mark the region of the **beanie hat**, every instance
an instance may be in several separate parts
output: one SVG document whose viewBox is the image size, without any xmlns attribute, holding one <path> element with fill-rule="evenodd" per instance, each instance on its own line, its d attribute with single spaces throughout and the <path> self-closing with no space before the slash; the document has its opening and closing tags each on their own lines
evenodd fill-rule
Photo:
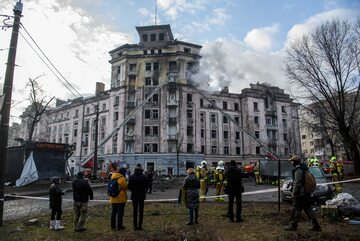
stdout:
<svg viewBox="0 0 360 241">
<path fill-rule="evenodd" d="M 143 170 L 143 169 L 140 163 L 138 163 L 135 168 L 137 170 Z"/>
<path fill-rule="evenodd" d="M 231 160 L 230 162 L 230 166 L 236 166 L 236 161 L 235 160 Z"/>
</svg>

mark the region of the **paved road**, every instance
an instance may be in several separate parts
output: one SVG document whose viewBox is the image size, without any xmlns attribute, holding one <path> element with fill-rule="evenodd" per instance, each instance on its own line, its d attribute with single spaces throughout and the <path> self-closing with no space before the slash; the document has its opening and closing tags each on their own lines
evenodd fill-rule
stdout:
<svg viewBox="0 0 360 241">
<path fill-rule="evenodd" d="M 49 201 L 47 200 L 48 195 L 38 197 L 46 200 L 36 199 L 25 199 L 9 200 L 5 202 L 4 211 L 4 220 L 7 221 L 25 217 L 31 218 L 35 215 L 41 213 L 50 213 L 49 208 Z M 245 192 L 243 196 L 243 202 L 277 202 L 278 198 L 277 188 L 272 185 L 255 185 L 252 179 L 244 179 Z M 158 187 L 155 183 L 153 193 L 147 195 L 147 201 L 155 200 L 170 199 L 177 200 L 179 189 L 181 184 L 177 183 L 172 187 Z M 99 201 L 91 202 L 91 205 L 95 205 L 104 203 L 108 203 L 108 197 L 106 193 L 106 185 L 98 185 L 94 185 L 94 199 Z M 353 183 L 344 183 L 344 191 L 353 195 L 356 199 L 360 201 L 360 182 Z M 72 208 L 73 201 L 72 200 L 72 193 L 68 192 L 63 197 L 63 209 L 67 209 Z M 208 196 L 212 196 L 215 192 L 214 188 L 209 188 Z M 266 191 L 276 190 L 271 192 L 258 193 L 254 194 L 248 194 L 255 191 L 260 192 L 263 190 L 268 190 Z M 44 189 L 44 191 L 45 193 L 48 191 Z M 128 193 L 128 197 L 130 197 L 130 193 Z"/>
</svg>

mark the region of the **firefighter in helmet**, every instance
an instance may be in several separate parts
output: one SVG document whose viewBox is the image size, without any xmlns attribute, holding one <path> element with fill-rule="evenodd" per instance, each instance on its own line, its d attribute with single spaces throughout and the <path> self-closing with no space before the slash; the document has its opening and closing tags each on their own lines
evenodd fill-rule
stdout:
<svg viewBox="0 0 360 241">
<path fill-rule="evenodd" d="M 215 174 L 216 192 L 216 196 L 223 195 L 224 195 L 225 176 L 225 172 L 224 163 L 221 159 L 218 163 L 218 166 L 216 167 Z M 219 201 L 224 201 L 224 197 L 216 197 L 216 200 Z"/>
<path fill-rule="evenodd" d="M 337 182 L 342 180 L 343 178 L 343 166 L 342 162 L 338 161 L 337 162 L 336 156 L 332 156 L 330 159 L 331 164 L 330 165 L 330 174 L 331 172 L 333 182 Z M 336 193 L 338 193 L 342 192 L 342 184 L 340 183 L 336 183 L 334 184 Z"/>
<path fill-rule="evenodd" d="M 207 167 L 207 162 L 205 160 L 201 161 L 201 166 L 197 166 L 196 173 L 197 178 L 200 180 L 200 201 L 206 201 L 206 196 L 208 189 L 207 184 L 208 186 L 209 177 L 209 173 Z"/>
<path fill-rule="evenodd" d="M 320 166 L 320 163 L 318 159 L 314 156 L 312 160 L 312 166 Z"/>
<path fill-rule="evenodd" d="M 257 161 L 254 166 L 253 171 L 254 171 L 255 179 L 256 184 L 262 184 L 262 177 L 261 179 L 260 172 L 259 161 Z"/>
</svg>

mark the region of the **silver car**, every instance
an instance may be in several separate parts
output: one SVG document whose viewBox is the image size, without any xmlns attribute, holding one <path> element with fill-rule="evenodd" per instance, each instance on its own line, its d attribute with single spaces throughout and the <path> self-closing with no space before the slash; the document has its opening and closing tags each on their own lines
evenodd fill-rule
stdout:
<svg viewBox="0 0 360 241">
<path fill-rule="evenodd" d="M 309 167 L 309 171 L 313 174 L 316 179 L 317 186 L 315 191 L 312 193 L 311 197 L 313 201 L 319 203 L 323 203 L 327 200 L 332 199 L 334 196 L 334 188 L 332 184 L 324 184 L 331 181 L 331 174 L 325 174 L 321 168 L 322 167 L 312 166 L 314 167 Z M 289 178 L 286 178 L 282 186 L 281 191 L 281 196 L 283 201 L 291 201 L 292 199 L 291 194 L 292 196 L 292 188 L 293 182 L 292 177 L 287 177 Z"/>
</svg>

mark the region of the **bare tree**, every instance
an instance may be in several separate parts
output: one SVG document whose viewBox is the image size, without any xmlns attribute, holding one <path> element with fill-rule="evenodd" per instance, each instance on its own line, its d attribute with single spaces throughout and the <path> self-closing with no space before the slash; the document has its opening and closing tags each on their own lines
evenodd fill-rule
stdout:
<svg viewBox="0 0 360 241">
<path fill-rule="evenodd" d="M 291 81 L 293 87 L 297 89 L 295 97 L 305 105 L 312 103 L 316 103 L 319 107 L 310 109 L 315 116 L 321 116 L 325 111 L 324 125 L 336 128 L 354 164 L 354 170 L 356 174 L 360 174 L 360 158 L 359 137 L 355 130 L 360 117 L 359 106 L 360 81 L 359 76 L 360 70 L 359 66 L 360 48 L 360 19 L 354 24 L 336 19 L 324 23 L 314 28 L 312 32 L 292 42 L 287 49 L 287 53 L 286 74 Z"/>
<path fill-rule="evenodd" d="M 40 122 L 42 116 L 45 111 L 50 103 L 55 97 L 53 97 L 48 101 L 45 100 L 46 96 L 42 96 L 42 92 L 43 92 L 37 81 L 38 77 L 39 78 L 43 76 L 39 76 L 33 79 L 29 78 L 29 81 L 27 85 L 30 89 L 29 99 L 31 104 L 30 105 L 29 117 L 28 122 L 29 123 L 28 128 L 29 133 L 28 138 L 29 141 L 32 141 L 33 137 L 34 130 L 37 123 Z"/>
</svg>

